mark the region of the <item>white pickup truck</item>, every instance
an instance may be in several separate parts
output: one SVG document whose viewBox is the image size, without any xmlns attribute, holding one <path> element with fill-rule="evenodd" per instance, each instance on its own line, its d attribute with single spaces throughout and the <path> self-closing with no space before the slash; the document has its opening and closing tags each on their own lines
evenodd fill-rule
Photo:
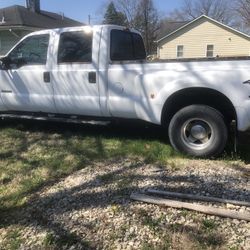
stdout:
<svg viewBox="0 0 250 250">
<path fill-rule="evenodd" d="M 229 125 L 232 121 L 236 121 L 237 131 L 245 131 L 250 128 L 250 61 L 245 59 L 237 60 L 202 60 L 194 61 L 146 62 L 146 55 L 142 38 L 138 32 L 118 26 L 108 25 L 102 26 L 69 28 L 41 31 L 30 34 L 21 40 L 6 56 L 1 59 L 0 82 L 0 116 L 5 117 L 9 115 L 20 117 L 26 115 L 32 117 L 66 117 L 74 119 L 82 119 L 87 116 L 93 117 L 137 119 L 164 126 L 174 148 L 187 154 L 200 157 L 215 156 L 222 152 L 227 142 Z"/>
</svg>

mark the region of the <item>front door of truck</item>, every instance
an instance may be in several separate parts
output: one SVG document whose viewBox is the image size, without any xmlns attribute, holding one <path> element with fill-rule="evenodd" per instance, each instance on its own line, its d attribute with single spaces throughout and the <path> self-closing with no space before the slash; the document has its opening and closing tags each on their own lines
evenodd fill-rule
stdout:
<svg viewBox="0 0 250 250">
<path fill-rule="evenodd" d="M 51 83 L 46 80 L 46 73 L 48 70 L 47 61 L 50 36 L 49 33 L 41 33 L 42 34 L 29 36 L 19 43 L 8 55 L 5 59 L 6 63 L 6 68 L 0 71 L 0 88 L 2 100 L 8 111 L 18 111 L 41 112 L 55 112 L 55 108 L 53 98 L 53 89 Z"/>
<path fill-rule="evenodd" d="M 54 93 L 54 98 L 57 110 L 60 114 L 70 114 L 90 116 L 100 116 L 100 106 L 98 82 L 98 69 L 92 54 L 92 49 L 94 46 L 99 47 L 93 43 L 93 32 L 89 27 L 71 31 L 72 29 L 68 32 L 62 32 L 58 38 L 58 54 L 52 74 Z"/>
</svg>

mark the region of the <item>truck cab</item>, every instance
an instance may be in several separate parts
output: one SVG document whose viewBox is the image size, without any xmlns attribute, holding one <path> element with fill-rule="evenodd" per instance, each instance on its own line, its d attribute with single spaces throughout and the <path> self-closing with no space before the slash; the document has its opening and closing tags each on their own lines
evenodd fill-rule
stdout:
<svg viewBox="0 0 250 250">
<path fill-rule="evenodd" d="M 3 60 L 5 69 L 1 74 L 0 84 L 1 90 L 1 102 L 0 109 L 3 111 L 12 111 L 63 114 L 90 116 L 108 116 L 117 115 L 116 106 L 116 99 L 118 95 L 124 93 L 124 88 L 120 76 L 113 77 L 108 80 L 109 71 L 113 71 L 113 68 L 108 69 L 110 62 L 121 61 L 137 61 L 146 59 L 146 55 L 141 36 L 136 32 L 130 32 L 129 30 L 116 26 L 95 26 L 94 28 L 86 26 L 86 27 L 69 28 L 36 32 L 26 37 L 17 44 L 7 55 Z M 120 111 L 119 113 L 122 117 L 126 113 L 130 116 L 136 117 L 125 108 L 124 112 Z M 127 94 L 132 94 L 135 89 L 126 87 Z M 122 98 L 124 101 L 124 105 L 130 105 L 130 102 Z M 106 44 L 111 44 L 110 49 Z"/>
</svg>

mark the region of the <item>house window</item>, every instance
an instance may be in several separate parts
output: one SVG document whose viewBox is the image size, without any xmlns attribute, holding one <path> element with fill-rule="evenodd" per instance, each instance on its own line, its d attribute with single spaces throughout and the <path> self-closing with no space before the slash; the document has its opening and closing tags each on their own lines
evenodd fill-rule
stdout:
<svg viewBox="0 0 250 250">
<path fill-rule="evenodd" d="M 207 49 L 206 56 L 209 57 L 214 57 L 214 45 L 207 45 Z"/>
<path fill-rule="evenodd" d="M 182 45 L 178 45 L 177 48 L 177 58 L 183 58 L 184 54 L 184 46 Z"/>
</svg>

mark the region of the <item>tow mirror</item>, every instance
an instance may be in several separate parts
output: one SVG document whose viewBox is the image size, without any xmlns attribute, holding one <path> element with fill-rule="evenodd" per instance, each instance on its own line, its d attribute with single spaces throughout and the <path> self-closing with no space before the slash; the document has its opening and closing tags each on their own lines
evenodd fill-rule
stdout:
<svg viewBox="0 0 250 250">
<path fill-rule="evenodd" d="M 0 70 L 6 70 L 10 69 L 10 59 L 7 57 L 1 57 L 0 60 Z"/>
</svg>

